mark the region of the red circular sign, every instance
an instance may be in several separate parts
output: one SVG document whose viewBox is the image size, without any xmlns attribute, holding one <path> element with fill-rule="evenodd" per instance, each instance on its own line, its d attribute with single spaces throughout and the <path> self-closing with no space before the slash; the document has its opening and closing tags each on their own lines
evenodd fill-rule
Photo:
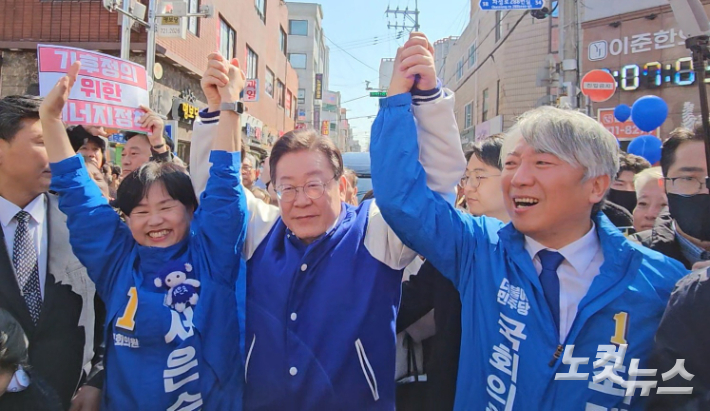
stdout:
<svg viewBox="0 0 710 411">
<path fill-rule="evenodd" d="M 581 90 L 584 95 L 589 97 L 592 102 L 603 102 L 609 100 L 614 94 L 616 90 L 616 82 L 611 74 L 603 70 L 592 70 L 583 77 L 581 81 Z"/>
</svg>

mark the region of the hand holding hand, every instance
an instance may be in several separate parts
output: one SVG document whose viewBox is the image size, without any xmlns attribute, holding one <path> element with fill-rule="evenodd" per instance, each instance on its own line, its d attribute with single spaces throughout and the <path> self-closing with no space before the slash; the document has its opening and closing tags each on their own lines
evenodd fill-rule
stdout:
<svg viewBox="0 0 710 411">
<path fill-rule="evenodd" d="M 437 82 L 433 48 L 425 36 L 421 33 L 413 32 L 404 46 L 398 48 L 395 60 L 392 78 L 388 91 L 388 96 L 410 92 L 414 88 L 421 90 L 430 90 L 436 88 Z"/>
<path fill-rule="evenodd" d="M 65 76 L 61 78 L 44 99 L 39 109 L 40 119 L 44 121 L 51 120 L 56 120 L 61 121 L 63 109 L 68 99 L 72 88 L 77 79 L 81 64 L 78 60 L 72 64 Z"/>
<path fill-rule="evenodd" d="M 227 85 L 218 88 L 221 98 L 221 102 L 228 103 L 232 103 L 240 99 L 240 95 L 245 86 L 246 78 L 245 74 L 240 68 L 238 60 L 235 58 L 230 61 L 224 63 L 226 64 L 229 81 Z"/>
<path fill-rule="evenodd" d="M 218 111 L 220 106 L 221 98 L 218 87 L 224 86 L 229 83 L 228 70 L 224 62 L 224 58 L 218 53 L 211 53 L 208 57 L 208 67 L 201 80 L 201 86 L 208 103 L 208 110 L 211 112 Z"/>
</svg>

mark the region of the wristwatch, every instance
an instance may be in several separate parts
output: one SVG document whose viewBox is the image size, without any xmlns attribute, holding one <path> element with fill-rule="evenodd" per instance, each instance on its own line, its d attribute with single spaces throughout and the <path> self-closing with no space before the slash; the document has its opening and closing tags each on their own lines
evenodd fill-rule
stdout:
<svg viewBox="0 0 710 411">
<path fill-rule="evenodd" d="M 224 102 L 220 104 L 220 111 L 229 111 L 234 112 L 238 114 L 242 114 L 244 111 L 244 104 L 240 101 L 234 101 L 236 102 L 228 103 L 224 103 Z"/>
</svg>

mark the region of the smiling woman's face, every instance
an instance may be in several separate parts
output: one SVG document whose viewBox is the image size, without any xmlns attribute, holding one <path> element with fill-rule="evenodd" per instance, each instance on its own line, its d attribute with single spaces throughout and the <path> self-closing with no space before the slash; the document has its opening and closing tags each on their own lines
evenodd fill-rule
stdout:
<svg viewBox="0 0 710 411">
<path fill-rule="evenodd" d="M 187 235 L 194 211 L 187 208 L 184 204 L 170 196 L 162 183 L 157 182 L 152 184 L 139 204 L 133 209 L 127 219 L 128 224 L 134 238 L 140 245 L 154 247 L 169 247 L 179 242 Z"/>
</svg>

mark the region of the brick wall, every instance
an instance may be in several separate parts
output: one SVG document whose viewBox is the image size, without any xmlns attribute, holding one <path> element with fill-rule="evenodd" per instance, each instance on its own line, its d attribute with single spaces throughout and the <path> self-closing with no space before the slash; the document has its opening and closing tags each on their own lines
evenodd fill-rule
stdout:
<svg viewBox="0 0 710 411">
<path fill-rule="evenodd" d="M 109 12 L 103 8 L 101 1 L 49 1 L 41 2 L 37 0 L 0 0 L 0 42 L 60 42 L 65 44 L 80 42 L 105 43 L 114 43 L 119 41 L 120 31 L 117 14 Z M 134 42 L 145 42 L 145 33 L 142 29 L 143 34 L 134 33 Z"/>
</svg>

